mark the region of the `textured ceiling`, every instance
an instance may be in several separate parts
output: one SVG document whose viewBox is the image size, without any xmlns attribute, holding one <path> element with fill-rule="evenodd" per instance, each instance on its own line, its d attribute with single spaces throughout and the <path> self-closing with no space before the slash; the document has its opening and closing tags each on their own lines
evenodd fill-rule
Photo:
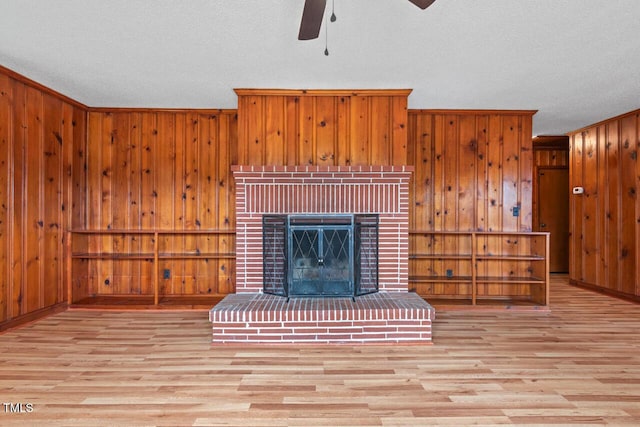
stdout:
<svg viewBox="0 0 640 427">
<path fill-rule="evenodd" d="M 0 64 L 92 107 L 237 108 L 237 98 L 232 88 L 356 88 L 411 88 L 409 108 L 498 109 L 525 109 L 540 110 L 534 117 L 534 134 L 561 134 L 640 107 L 640 0 L 438 0 L 424 12 L 406 0 L 335 0 L 336 23 L 324 22 L 320 39 L 309 41 L 296 40 L 304 0 L 120 0 L 98 1 L 76 0 L 0 0 Z M 323 55 L 327 27 L 329 56 Z M 332 0 L 328 0 L 327 15 L 331 12 Z"/>
</svg>

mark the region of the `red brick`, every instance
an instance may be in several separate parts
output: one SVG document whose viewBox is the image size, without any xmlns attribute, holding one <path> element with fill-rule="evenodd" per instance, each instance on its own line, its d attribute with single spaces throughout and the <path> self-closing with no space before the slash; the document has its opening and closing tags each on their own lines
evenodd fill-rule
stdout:
<svg viewBox="0 0 640 427">
<path fill-rule="evenodd" d="M 280 335 L 285 334 L 290 334 L 294 333 L 294 330 L 289 328 L 260 328 L 259 330 L 259 334 L 269 334 L 273 335 L 280 334 Z"/>
<path fill-rule="evenodd" d="M 342 340 L 347 341 L 351 339 L 351 335 L 349 334 L 319 334 L 317 337 L 318 340 L 333 340 L 331 341 Z"/>
<path fill-rule="evenodd" d="M 317 340 L 317 336 L 314 334 L 301 334 L 295 333 L 297 334 L 283 335 L 281 340 L 286 341 L 294 342 L 305 341 L 313 341 Z"/>
<path fill-rule="evenodd" d="M 363 332 L 363 328 L 350 327 L 346 327 L 340 328 L 334 327 L 328 329 L 328 333 L 333 334 L 345 334 L 347 333 L 352 334 L 357 333 L 361 333 Z"/>
<path fill-rule="evenodd" d="M 382 341 L 386 339 L 387 338 L 386 334 L 382 333 L 375 333 L 363 332 L 365 333 L 358 334 L 354 334 L 352 335 L 352 339 L 357 340 L 377 340 Z"/>
<path fill-rule="evenodd" d="M 278 322 L 262 322 L 260 321 L 256 322 L 255 321 L 248 323 L 247 327 L 254 328 L 278 328 L 282 327 L 282 323 Z"/>
</svg>

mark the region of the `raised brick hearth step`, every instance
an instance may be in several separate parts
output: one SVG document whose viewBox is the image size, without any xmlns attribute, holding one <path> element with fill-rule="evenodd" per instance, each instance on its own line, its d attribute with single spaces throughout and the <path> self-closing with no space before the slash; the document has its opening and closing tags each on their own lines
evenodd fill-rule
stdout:
<svg viewBox="0 0 640 427">
<path fill-rule="evenodd" d="M 435 316 L 435 309 L 415 293 L 405 292 L 380 292 L 358 297 L 354 301 L 350 298 L 292 298 L 288 301 L 283 297 L 258 293 L 231 294 L 227 296 L 210 311 L 209 318 L 212 323 L 214 344 L 237 343 L 349 343 L 401 343 L 430 344 L 432 337 L 432 321 Z"/>
</svg>

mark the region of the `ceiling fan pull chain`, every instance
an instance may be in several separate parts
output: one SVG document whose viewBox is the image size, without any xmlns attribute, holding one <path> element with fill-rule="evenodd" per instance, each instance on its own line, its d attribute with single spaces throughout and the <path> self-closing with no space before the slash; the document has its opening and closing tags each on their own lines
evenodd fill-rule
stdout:
<svg viewBox="0 0 640 427">
<path fill-rule="evenodd" d="M 329 55 L 328 46 L 328 25 L 325 25 L 325 46 L 324 55 L 327 56 Z"/>
<path fill-rule="evenodd" d="M 325 48 L 324 52 L 325 56 L 329 56 L 328 45 L 328 25 L 326 25 L 325 28 Z M 331 15 L 330 20 L 332 23 L 336 21 L 338 19 L 337 18 L 334 11 L 335 5 L 335 0 L 332 0 L 332 11 Z"/>
</svg>

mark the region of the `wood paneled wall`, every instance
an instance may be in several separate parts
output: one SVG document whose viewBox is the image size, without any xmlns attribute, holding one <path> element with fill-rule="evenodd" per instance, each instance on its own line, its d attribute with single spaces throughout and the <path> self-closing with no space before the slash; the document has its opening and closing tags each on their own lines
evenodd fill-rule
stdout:
<svg viewBox="0 0 640 427">
<path fill-rule="evenodd" d="M 471 238 L 437 238 L 419 231 L 532 231 L 532 177 L 533 163 L 532 140 L 532 111 L 463 111 L 441 110 L 410 110 L 408 122 L 408 163 L 415 168 L 410 194 L 410 255 L 430 252 L 428 248 L 437 246 L 442 253 L 471 254 Z M 458 276 L 472 276 L 474 267 L 470 262 L 410 259 L 410 276 L 423 276 L 451 269 Z M 410 286 L 422 296 L 470 296 L 471 290 L 467 284 L 449 283 L 417 283 Z M 520 272 L 522 266 L 506 261 L 478 264 L 477 275 L 497 277 L 507 272 Z M 520 244 L 506 235 L 503 241 L 484 237 L 479 250 L 500 251 L 507 247 L 527 253 L 529 241 L 523 240 Z M 478 291 L 484 295 L 526 295 L 530 290 L 526 286 L 508 287 L 498 283 L 482 285 Z"/>
<path fill-rule="evenodd" d="M 572 213 L 571 232 L 570 278 L 572 282 L 629 297 L 640 297 L 640 200 L 638 196 L 638 186 L 640 182 L 640 168 L 637 158 L 640 147 L 640 110 L 637 110 L 570 133 L 570 187 L 580 186 L 584 188 L 584 194 L 571 196 L 570 204 Z"/>
<path fill-rule="evenodd" d="M 533 168 L 532 137 L 532 116 L 535 111 L 478 111 L 410 110 L 408 120 L 408 164 L 415 166 L 411 195 L 411 230 L 464 231 L 532 231 L 532 174 Z M 514 207 L 519 208 L 519 215 L 514 217 Z"/>
<path fill-rule="evenodd" d="M 533 169 L 532 134 L 532 111 L 406 110 L 408 91 L 291 91 L 238 89 L 239 100 L 238 121 L 238 164 L 281 165 L 309 164 L 350 165 L 366 164 L 383 165 L 413 165 L 415 169 L 412 191 L 412 229 L 447 230 L 530 231 L 532 223 L 532 173 Z M 513 216 L 513 207 L 519 207 L 519 216 Z"/>
<path fill-rule="evenodd" d="M 238 96 L 238 163 L 245 165 L 404 165 L 407 158 L 407 97 L 411 90 L 285 90 L 235 89 Z"/>
<path fill-rule="evenodd" d="M 75 169 L 86 170 L 86 176 L 77 175 L 86 182 L 75 182 L 84 203 L 85 218 L 74 224 L 75 229 L 156 230 L 235 230 L 234 186 L 230 166 L 237 162 L 237 116 L 235 110 L 102 110 L 89 111 L 87 146 L 77 147 Z M 172 277 L 162 280 L 160 292 L 164 295 L 225 294 L 234 291 L 234 260 L 210 260 L 206 261 L 182 260 L 161 260 L 160 270 L 169 269 Z M 146 263 L 104 260 L 88 262 L 81 281 L 87 280 L 86 295 L 152 295 L 153 262 Z M 160 250 L 165 253 L 181 253 L 187 248 L 196 248 L 205 252 L 234 253 L 234 235 L 214 236 L 161 236 Z M 91 244 L 100 245 L 103 252 L 151 253 L 153 245 L 150 236 L 107 236 Z M 83 296 L 74 286 L 74 300 Z"/>
<path fill-rule="evenodd" d="M 0 325 L 51 308 L 64 301 L 64 283 L 65 273 L 64 240 L 65 232 L 77 212 L 73 206 L 71 181 L 73 145 L 85 138 L 87 108 L 6 69 L 0 68 Z"/>
<path fill-rule="evenodd" d="M 369 91 L 259 91 L 239 89 L 239 110 L 91 109 L 5 75 L 0 79 L 0 189 L 3 205 L 0 211 L 2 299 L 0 308 L 4 319 L 63 301 L 64 256 L 62 236 L 65 229 L 164 230 L 235 230 L 233 179 L 229 168 L 233 164 L 299 165 L 414 165 L 415 171 L 411 187 L 411 229 L 531 231 L 533 153 L 531 149 L 531 111 L 479 111 L 425 110 L 406 111 L 409 90 Z M 92 295 L 151 295 L 153 262 L 77 260 L 81 267 L 74 271 L 74 283 L 84 283 L 74 299 Z M 171 279 L 162 279 L 162 295 L 226 294 L 235 290 L 234 260 L 220 259 L 211 262 L 163 259 L 158 267 L 172 270 Z M 148 253 L 153 245 L 151 237 L 118 235 L 91 241 L 93 251 Z M 194 236 L 162 236 L 159 246 L 166 252 L 197 246 Z M 208 237 L 208 252 L 233 252 L 233 236 Z M 520 216 L 513 216 L 513 207 L 519 207 Z"/>
</svg>

